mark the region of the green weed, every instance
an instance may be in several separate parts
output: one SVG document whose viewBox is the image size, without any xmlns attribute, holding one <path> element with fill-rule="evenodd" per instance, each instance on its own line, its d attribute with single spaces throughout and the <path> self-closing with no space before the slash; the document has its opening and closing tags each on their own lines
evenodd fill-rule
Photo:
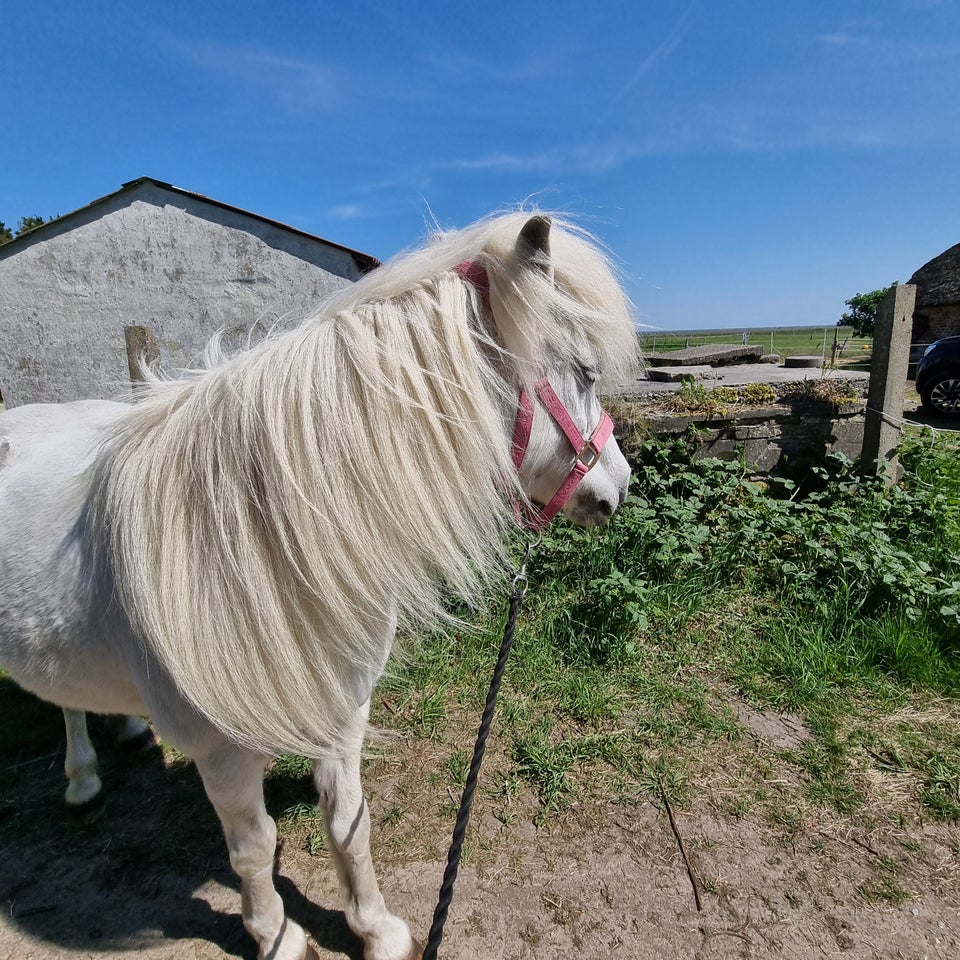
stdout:
<svg viewBox="0 0 960 960">
<path fill-rule="evenodd" d="M 777 400 L 777 394 L 775 389 L 769 384 L 751 383 L 743 386 L 740 391 L 740 397 L 744 403 L 752 405 L 763 405 L 775 403 Z"/>
<path fill-rule="evenodd" d="M 899 486 L 861 476 L 850 461 L 835 457 L 814 473 L 804 492 L 789 481 L 754 481 L 742 463 L 694 459 L 688 443 L 647 441 L 638 450 L 631 495 L 610 524 L 597 532 L 556 525 L 546 534 L 531 571 L 532 591 L 509 672 L 512 683 L 504 714 L 516 768 L 538 792 L 545 809 L 561 809 L 585 770 L 600 767 L 622 774 L 643 755 L 678 765 L 712 742 L 734 735 L 731 722 L 704 678 L 711 677 L 760 700 L 822 718 L 841 703 L 854 710 L 858 690 L 896 699 L 898 689 L 921 688 L 955 698 L 960 692 L 957 604 L 960 581 L 960 478 L 955 451 L 923 439 L 900 452 L 907 473 Z M 849 813 L 863 800 L 847 772 L 851 745 L 831 737 L 831 723 L 823 719 L 817 745 L 796 759 L 811 775 L 810 799 Z M 633 728 L 636 747 L 585 762 L 583 726 Z M 948 776 L 929 775 L 922 801 L 931 814 L 953 816 L 952 782 Z M 545 710 L 554 717 L 549 728 L 537 724 Z"/>
</svg>

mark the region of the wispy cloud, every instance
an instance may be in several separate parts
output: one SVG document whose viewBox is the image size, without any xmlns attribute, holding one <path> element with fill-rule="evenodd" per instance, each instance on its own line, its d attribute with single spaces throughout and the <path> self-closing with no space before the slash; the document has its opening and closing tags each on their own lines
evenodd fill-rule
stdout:
<svg viewBox="0 0 960 960">
<path fill-rule="evenodd" d="M 204 41 L 185 40 L 180 37 L 167 37 L 167 43 L 179 56 L 198 68 L 231 84 L 231 88 L 248 96 L 253 92 L 271 99 L 288 109 L 308 108 L 314 110 L 318 107 L 336 105 L 340 99 L 340 85 L 336 72 L 327 65 L 313 61 L 277 55 L 271 51 L 251 47 Z"/>
<path fill-rule="evenodd" d="M 680 130 L 668 135 L 631 139 L 617 139 L 597 140 L 589 143 L 561 144 L 551 149 L 532 153 L 512 152 L 499 152 L 467 159 L 456 159 L 438 162 L 433 169 L 483 173 L 523 173 L 553 175 L 597 174 L 621 168 L 628 163 L 641 157 L 673 153 L 679 148 L 691 145 L 688 134 Z"/>
<path fill-rule="evenodd" d="M 888 118 L 875 111 L 865 111 L 840 105 L 826 106 L 819 104 L 798 103 L 773 105 L 756 102 L 743 101 L 739 103 L 704 104 L 697 113 L 697 138 L 691 141 L 691 149 L 718 147 L 726 152 L 743 153 L 760 153 L 827 148 L 847 148 L 871 150 L 887 146 L 895 140 Z"/>
<path fill-rule="evenodd" d="M 444 30 L 439 22 L 434 22 L 413 16 L 401 5 L 384 4 L 374 0 L 355 0 L 355 4 L 366 8 L 366 15 L 375 19 L 392 38 L 394 47 L 398 50 L 398 62 L 426 69 L 431 77 L 447 77 L 452 83 L 461 84 L 466 77 L 469 82 L 508 86 L 549 77 L 556 72 L 556 64 L 547 52 L 534 46 L 522 57 L 510 58 L 494 47 L 485 48 L 479 54 L 467 51 L 472 44 L 469 32 Z M 401 89 L 387 91 L 392 96 L 402 93 Z"/>
<path fill-rule="evenodd" d="M 366 210 L 358 204 L 342 204 L 330 208 L 325 212 L 325 216 L 329 219 L 340 221 L 349 221 L 361 219 L 368 215 Z"/>
<path fill-rule="evenodd" d="M 320 92 L 331 93 L 337 88 L 334 73 L 327 67 L 317 63 L 273 55 L 269 53 L 254 51 L 240 52 L 238 65 L 241 69 L 251 67 L 260 72 L 267 71 L 274 74 L 282 75 L 286 79 L 294 77 L 304 84 Z"/>
<path fill-rule="evenodd" d="M 463 171 L 492 172 L 534 172 L 555 169 L 558 163 L 558 157 L 554 154 L 544 152 L 529 154 L 500 152 L 470 159 L 454 160 L 439 164 L 439 166 Z"/>
<path fill-rule="evenodd" d="M 755 105 L 743 104 L 740 109 L 728 105 L 708 104 L 693 112 L 684 120 L 634 138 L 626 136 L 573 144 L 558 144 L 550 149 L 531 152 L 494 152 L 476 157 L 438 161 L 429 167 L 436 176 L 451 172 L 464 175 L 496 174 L 564 178 L 580 176 L 597 176 L 622 170 L 646 158 L 691 155 L 717 150 L 734 153 L 753 153 L 833 147 L 871 150 L 885 147 L 895 141 L 887 121 L 881 116 L 862 116 L 846 111 L 794 111 L 792 115 L 773 113 Z"/>
<path fill-rule="evenodd" d="M 960 42 L 946 36 L 926 37 L 922 39 L 904 34 L 892 35 L 888 25 L 873 19 L 844 21 L 837 29 L 817 36 L 818 43 L 845 52 L 857 49 L 867 56 L 885 58 L 888 62 L 897 64 L 947 60 L 954 60 L 960 57 Z"/>
<path fill-rule="evenodd" d="M 822 35 L 818 38 L 821 42 L 829 46 L 839 47 L 862 46 L 866 45 L 872 42 L 872 38 L 861 35 L 857 35 L 847 32 L 836 32 Z"/>
<path fill-rule="evenodd" d="M 689 6 L 665 38 L 641 62 L 637 68 L 611 99 L 607 114 L 636 88 L 644 78 L 654 71 L 671 56 L 680 44 L 691 26 L 693 19 L 694 6 Z"/>
</svg>

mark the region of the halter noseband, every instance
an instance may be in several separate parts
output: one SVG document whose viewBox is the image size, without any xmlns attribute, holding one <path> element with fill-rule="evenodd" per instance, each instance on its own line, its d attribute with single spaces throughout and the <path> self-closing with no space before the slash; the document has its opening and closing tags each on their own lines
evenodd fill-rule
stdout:
<svg viewBox="0 0 960 960">
<path fill-rule="evenodd" d="M 568 475 L 545 506 L 524 511 L 517 507 L 517 520 L 529 529 L 536 531 L 545 529 L 570 498 L 588 472 L 598 463 L 604 446 L 612 434 L 614 424 L 609 415 L 602 409 L 599 421 L 588 439 L 583 436 L 546 377 L 535 383 L 534 390 L 542 404 L 569 441 L 576 459 Z M 511 448 L 512 459 L 515 469 L 519 472 L 525 457 L 531 436 L 535 412 L 534 400 L 524 387 L 520 392 Z M 485 269 L 478 261 L 469 260 L 459 264 L 453 269 L 466 281 L 475 287 L 485 308 L 490 311 L 489 279 Z"/>
</svg>

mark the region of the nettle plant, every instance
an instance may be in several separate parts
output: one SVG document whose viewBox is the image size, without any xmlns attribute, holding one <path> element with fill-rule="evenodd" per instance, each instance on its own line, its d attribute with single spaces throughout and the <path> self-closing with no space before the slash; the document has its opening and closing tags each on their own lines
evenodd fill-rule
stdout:
<svg viewBox="0 0 960 960">
<path fill-rule="evenodd" d="M 694 458 L 691 444 L 648 440 L 637 449 L 631 493 L 616 519 L 603 534 L 559 528 L 550 532 L 536 567 L 537 580 L 560 597 L 547 632 L 555 644 L 569 656 L 609 662 L 630 658 L 637 650 L 637 635 L 647 630 L 663 588 L 682 587 L 690 603 L 706 606 L 718 590 L 738 589 L 795 608 L 821 609 L 824 604 L 842 604 L 846 620 L 887 615 L 910 622 L 921 622 L 948 647 L 960 624 L 960 473 L 955 452 L 928 440 L 905 444 L 900 454 L 907 473 L 901 483 L 890 487 L 879 477 L 862 477 L 848 459 L 836 455 L 814 470 L 802 493 L 792 481 L 751 477 L 743 463 Z"/>
</svg>

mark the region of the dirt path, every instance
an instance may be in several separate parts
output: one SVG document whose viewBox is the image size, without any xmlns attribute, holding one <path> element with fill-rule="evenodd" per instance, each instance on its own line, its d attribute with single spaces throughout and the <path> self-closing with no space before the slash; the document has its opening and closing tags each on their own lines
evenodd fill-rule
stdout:
<svg viewBox="0 0 960 960">
<path fill-rule="evenodd" d="M 508 826 L 487 817 L 477 828 L 494 839 L 484 856 L 462 870 L 441 955 L 446 960 L 597 958 L 894 958 L 954 960 L 960 953 L 960 837 L 946 826 L 930 825 L 914 834 L 880 836 L 825 823 L 808 824 L 787 843 L 759 821 L 715 816 L 705 798 L 693 811 L 675 814 L 703 899 L 697 911 L 690 878 L 665 811 L 648 802 L 602 815 L 587 808 L 574 809 L 549 828 L 538 830 L 526 819 Z M 105 816 L 85 828 L 64 820 L 59 803 L 59 757 L 17 771 L 26 795 L 20 806 L 2 806 L 0 960 L 96 960 L 136 955 L 147 960 L 200 960 L 255 956 L 239 919 L 239 898 L 217 827 L 191 768 L 149 761 L 126 775 L 108 756 L 106 778 L 114 787 Z M 339 912 L 335 875 L 328 858 L 288 844 L 278 858 L 279 887 L 291 916 L 306 927 L 323 951 L 360 960 L 362 953 Z M 377 853 L 384 894 L 392 909 L 406 917 L 419 937 L 428 929 L 442 870 L 442 857 L 409 863 L 381 844 Z M 909 867 L 896 873 L 897 895 L 883 887 L 887 862 L 910 849 Z M 386 812 L 390 799 L 373 797 L 373 821 Z"/>
</svg>

